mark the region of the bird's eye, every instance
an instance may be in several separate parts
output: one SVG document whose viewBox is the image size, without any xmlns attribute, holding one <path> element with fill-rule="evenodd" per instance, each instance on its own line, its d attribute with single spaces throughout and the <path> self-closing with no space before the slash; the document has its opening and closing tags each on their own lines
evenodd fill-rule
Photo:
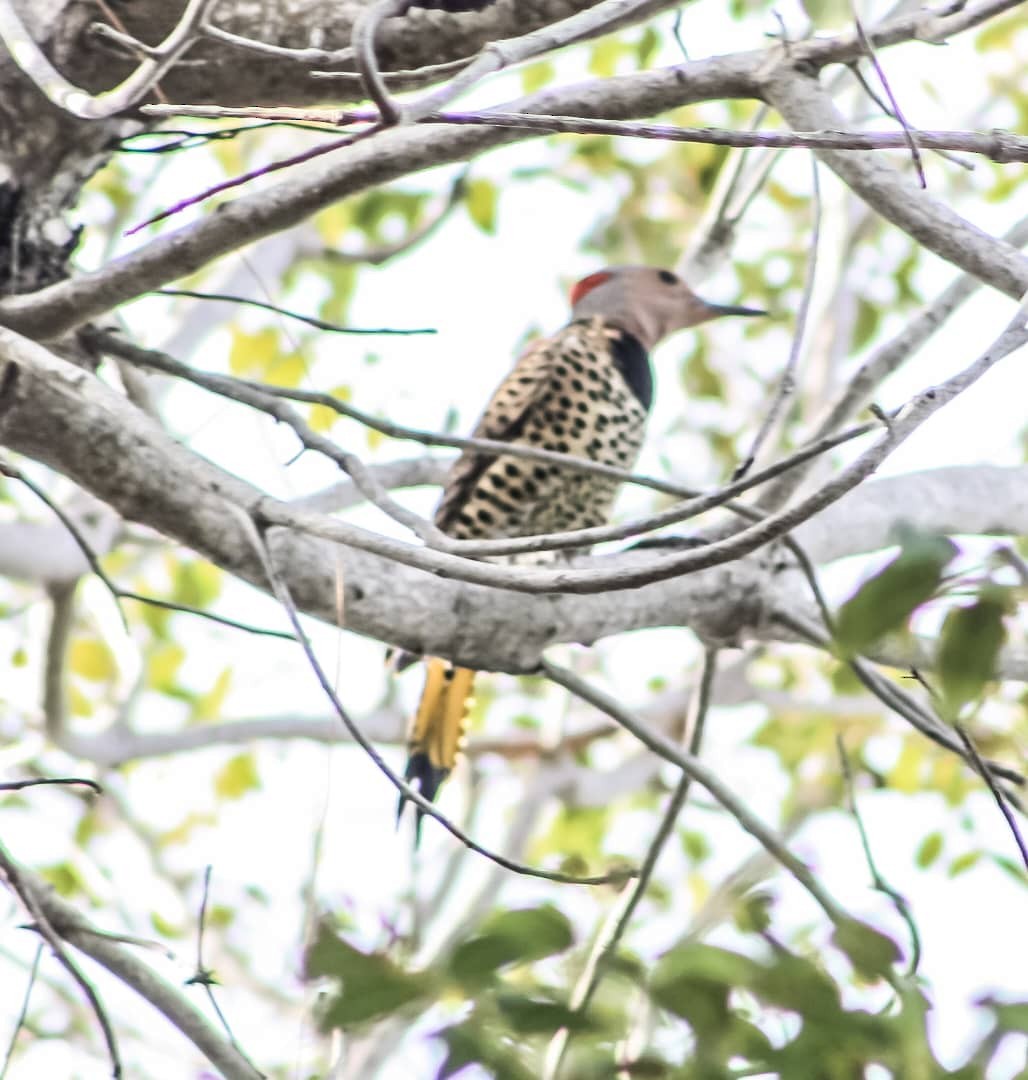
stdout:
<svg viewBox="0 0 1028 1080">
<path fill-rule="evenodd" d="M 663 283 L 669 285 L 677 284 L 679 280 L 675 274 L 667 270 L 660 270 L 658 273 L 659 280 Z"/>
</svg>

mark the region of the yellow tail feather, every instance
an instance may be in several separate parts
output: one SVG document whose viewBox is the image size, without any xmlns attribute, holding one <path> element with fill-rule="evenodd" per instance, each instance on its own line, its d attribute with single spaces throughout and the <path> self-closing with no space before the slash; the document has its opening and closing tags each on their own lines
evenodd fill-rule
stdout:
<svg viewBox="0 0 1028 1080">
<path fill-rule="evenodd" d="M 440 786 L 453 768 L 462 744 L 475 674 L 474 670 L 456 667 L 440 658 L 428 658 L 426 662 L 426 679 L 420 702 L 411 727 L 408 742 L 409 755 L 404 778 L 416 782 L 422 795 L 433 801 Z M 416 829 L 419 837 L 422 814 L 419 810 Z M 402 813 L 405 800 L 401 795 L 398 813 Z"/>
</svg>

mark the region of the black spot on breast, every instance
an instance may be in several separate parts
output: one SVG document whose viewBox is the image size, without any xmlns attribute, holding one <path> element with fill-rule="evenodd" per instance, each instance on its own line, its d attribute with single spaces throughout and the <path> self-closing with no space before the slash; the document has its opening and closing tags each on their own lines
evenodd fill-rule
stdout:
<svg viewBox="0 0 1028 1080">
<path fill-rule="evenodd" d="M 501 476 L 494 474 L 489 474 L 488 478 L 494 488 L 501 490 L 507 486 L 507 481 Z"/>
<path fill-rule="evenodd" d="M 538 465 L 533 467 L 532 473 L 536 480 L 544 480 L 549 475 L 547 467 Z"/>
<path fill-rule="evenodd" d="M 559 398 L 559 404 L 562 408 L 566 410 L 570 410 L 573 404 L 572 399 L 565 395 Z"/>
<path fill-rule="evenodd" d="M 507 477 L 515 478 L 521 476 L 521 469 L 517 464 L 510 462 L 504 464 L 504 472 Z"/>
<path fill-rule="evenodd" d="M 495 521 L 495 517 L 490 511 L 483 509 L 479 509 L 475 516 L 478 521 L 486 525 L 492 525 Z"/>
</svg>

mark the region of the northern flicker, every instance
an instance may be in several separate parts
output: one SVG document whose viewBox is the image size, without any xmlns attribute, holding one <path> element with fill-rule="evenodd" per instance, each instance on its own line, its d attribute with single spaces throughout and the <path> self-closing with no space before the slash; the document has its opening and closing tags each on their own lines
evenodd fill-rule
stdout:
<svg viewBox="0 0 1028 1080">
<path fill-rule="evenodd" d="M 628 470 L 632 469 L 642 444 L 654 386 L 648 352 L 670 333 L 725 315 L 764 315 L 762 310 L 705 302 L 671 271 L 647 266 L 615 266 L 593 273 L 573 286 L 571 320 L 563 329 L 530 345 L 494 393 L 472 435 L 476 437 L 553 450 Z M 510 538 L 591 527 L 606 523 L 619 486 L 619 481 L 507 455 L 484 456 L 469 449 L 461 454 L 450 471 L 434 520 L 439 528 L 456 539 Z M 428 658 L 424 691 L 410 730 L 406 778 L 431 800 L 456 761 L 475 673 L 437 658 Z"/>
</svg>

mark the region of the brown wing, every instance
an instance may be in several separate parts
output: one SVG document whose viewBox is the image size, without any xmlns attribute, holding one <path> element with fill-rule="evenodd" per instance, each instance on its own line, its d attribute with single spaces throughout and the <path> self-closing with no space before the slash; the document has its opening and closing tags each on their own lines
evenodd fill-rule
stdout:
<svg viewBox="0 0 1028 1080">
<path fill-rule="evenodd" d="M 473 437 L 509 442 L 516 440 L 532 407 L 545 393 L 552 371 L 556 351 L 554 338 L 544 338 L 534 343 L 522 354 L 507 377 L 495 391 L 472 434 Z M 495 458 L 468 450 L 463 452 L 452 467 L 435 514 L 435 524 L 445 531 L 452 525 L 473 492 L 481 476 Z"/>
</svg>

